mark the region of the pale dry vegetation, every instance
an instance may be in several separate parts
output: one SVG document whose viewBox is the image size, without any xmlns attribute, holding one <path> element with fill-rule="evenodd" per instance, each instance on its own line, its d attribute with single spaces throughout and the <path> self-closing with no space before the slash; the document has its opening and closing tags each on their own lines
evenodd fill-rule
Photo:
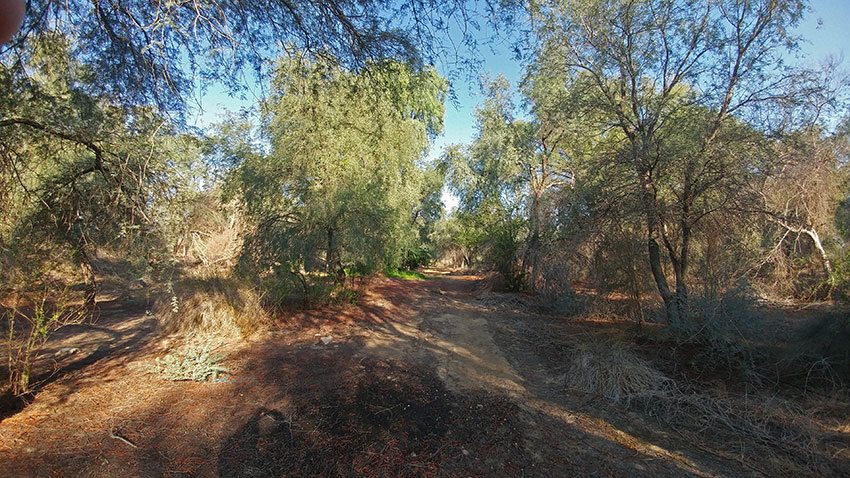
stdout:
<svg viewBox="0 0 850 478">
<path fill-rule="evenodd" d="M 269 316 L 264 308 L 257 290 L 249 283 L 232 278 L 211 277 L 207 278 L 187 278 L 176 281 L 154 304 L 153 312 L 160 321 L 164 333 L 185 333 L 196 332 L 206 334 L 216 334 L 240 337 L 247 337 L 260 330 L 269 323 Z"/>
</svg>

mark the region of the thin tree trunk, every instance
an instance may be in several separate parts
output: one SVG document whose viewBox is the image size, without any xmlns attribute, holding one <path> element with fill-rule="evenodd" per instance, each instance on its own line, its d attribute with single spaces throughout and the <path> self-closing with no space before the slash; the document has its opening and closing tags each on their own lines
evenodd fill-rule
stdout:
<svg viewBox="0 0 850 478">
<path fill-rule="evenodd" d="M 78 255 L 81 269 L 82 269 L 85 275 L 85 293 L 84 308 L 90 310 L 96 305 L 97 283 L 95 273 L 89 257 L 84 250 L 84 246 L 80 246 L 78 250 Z"/>
<path fill-rule="evenodd" d="M 326 263 L 326 273 L 331 274 L 333 273 L 334 256 L 333 241 L 334 233 L 333 229 L 328 228 L 327 233 L 327 240 Z"/>
<path fill-rule="evenodd" d="M 532 197 L 532 202 L 529 220 L 529 239 L 524 252 L 522 261 L 521 270 L 522 277 L 527 286 L 532 286 L 532 277 L 535 271 L 540 240 L 539 201 L 539 195 L 536 190 Z"/>
<path fill-rule="evenodd" d="M 805 233 L 811 238 L 822 260 L 825 272 L 831 285 L 835 283 L 835 273 L 831 262 L 824 248 L 817 232 L 813 227 L 805 228 Z"/>
<path fill-rule="evenodd" d="M 643 191 L 642 200 L 646 216 L 647 234 L 647 244 L 650 269 L 657 288 L 664 302 L 668 323 L 678 322 L 680 318 L 678 301 L 669 286 L 661 265 L 661 254 L 658 239 L 659 234 L 656 207 L 656 199 L 648 173 L 642 173 Z"/>
<path fill-rule="evenodd" d="M 668 322 L 676 322 L 680 320 L 678 301 L 670 289 L 665 276 L 661 267 L 661 259 L 660 248 L 655 237 L 650 236 L 648 243 L 648 248 L 650 267 L 655 283 L 664 303 L 667 316 Z"/>
</svg>

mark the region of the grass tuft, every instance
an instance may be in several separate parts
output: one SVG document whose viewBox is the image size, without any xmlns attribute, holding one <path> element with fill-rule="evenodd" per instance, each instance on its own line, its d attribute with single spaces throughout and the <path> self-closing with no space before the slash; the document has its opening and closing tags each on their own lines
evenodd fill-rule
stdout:
<svg viewBox="0 0 850 478">
<path fill-rule="evenodd" d="M 638 357 L 622 344 L 611 341 L 593 341 L 578 344 L 566 376 L 567 386 L 576 390 L 601 396 L 615 402 L 629 402 L 633 396 L 644 393 L 669 390 L 675 387 L 675 383 L 646 361 Z"/>
<path fill-rule="evenodd" d="M 413 271 L 402 270 L 388 269 L 385 273 L 387 277 L 394 278 L 398 278 L 408 280 L 429 280 L 431 278 L 419 272 Z"/>
</svg>

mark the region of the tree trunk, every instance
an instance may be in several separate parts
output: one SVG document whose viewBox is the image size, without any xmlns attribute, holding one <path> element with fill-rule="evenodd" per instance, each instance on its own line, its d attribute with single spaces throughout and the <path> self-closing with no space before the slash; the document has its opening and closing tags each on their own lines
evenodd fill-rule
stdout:
<svg viewBox="0 0 850 478">
<path fill-rule="evenodd" d="M 806 234 L 811 238 L 822 260 L 825 272 L 829 281 L 830 285 L 834 285 L 835 281 L 835 273 L 831 262 L 823 246 L 816 229 L 813 226 L 805 229 Z"/>
<path fill-rule="evenodd" d="M 689 292 L 687 282 L 687 277 L 689 265 L 689 246 L 691 238 L 691 227 L 684 216 L 681 225 L 681 246 L 677 257 L 675 261 L 676 293 L 675 292 L 676 305 L 678 309 L 679 318 L 683 319 L 687 318 L 687 310 L 688 296 Z M 675 249 L 669 253 L 675 255 Z"/>
<path fill-rule="evenodd" d="M 664 303 L 667 316 L 668 323 L 674 323 L 680 321 L 680 309 L 677 298 L 670 289 L 661 266 L 661 259 L 660 248 L 656 239 L 651 234 L 648 243 L 648 247 L 650 267 L 655 283 Z"/>
<path fill-rule="evenodd" d="M 674 323 L 680 320 L 680 308 L 677 298 L 670 288 L 662 268 L 660 247 L 658 243 L 659 229 L 656 208 L 656 197 L 648 172 L 643 172 L 641 176 L 643 193 L 642 200 L 646 216 L 647 234 L 647 244 L 650 269 L 657 288 L 663 300 L 667 317 L 668 323 Z"/>
<path fill-rule="evenodd" d="M 334 253 L 333 244 L 334 230 L 330 228 L 327 231 L 327 240 L 326 263 L 326 273 L 331 274 L 333 273 L 334 263 L 335 258 Z"/>
<path fill-rule="evenodd" d="M 521 275 L 526 285 L 532 287 L 533 277 L 535 271 L 540 241 L 539 201 L 539 194 L 535 191 L 532 196 L 532 201 L 529 219 L 529 238 L 523 256 L 521 268 Z"/>
<path fill-rule="evenodd" d="M 81 269 L 85 275 L 85 294 L 84 305 L 85 309 L 91 310 L 96 305 L 97 283 L 95 273 L 93 267 L 89 258 L 82 246 L 80 246 L 77 253 Z"/>
</svg>

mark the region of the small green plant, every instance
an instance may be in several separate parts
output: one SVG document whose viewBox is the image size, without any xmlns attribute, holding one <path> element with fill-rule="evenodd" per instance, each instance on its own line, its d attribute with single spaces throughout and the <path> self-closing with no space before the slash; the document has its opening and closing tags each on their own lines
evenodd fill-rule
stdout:
<svg viewBox="0 0 850 478">
<path fill-rule="evenodd" d="M 82 322 L 85 316 L 83 306 L 73 306 L 70 301 L 68 289 L 63 289 L 58 293 L 52 292 L 48 285 L 31 296 L 32 306 L 15 306 L 6 313 L 4 318 L 8 325 L 7 345 L 8 353 L 9 384 L 14 395 L 19 396 L 32 392 L 35 387 L 32 366 L 39 356 L 44 346 L 53 333 L 63 326 Z"/>
<path fill-rule="evenodd" d="M 156 359 L 151 371 L 164 376 L 167 380 L 178 381 L 186 380 L 197 381 L 206 381 L 210 379 L 215 380 L 220 373 L 228 372 L 228 369 L 219 365 L 226 357 L 226 354 L 212 353 L 210 343 L 202 344 L 193 342 L 188 344 L 180 351 L 168 354 L 161 358 Z"/>
<path fill-rule="evenodd" d="M 171 297 L 171 309 L 173 313 L 179 313 L 179 299 L 176 294 L 174 290 L 173 284 L 170 280 L 167 284 L 167 290 Z"/>
<path fill-rule="evenodd" d="M 409 280 L 416 279 L 423 280 L 427 280 L 430 278 L 423 274 L 415 271 L 394 269 L 395 268 L 388 268 L 385 272 L 386 276 L 392 278 L 397 278 Z"/>
</svg>

